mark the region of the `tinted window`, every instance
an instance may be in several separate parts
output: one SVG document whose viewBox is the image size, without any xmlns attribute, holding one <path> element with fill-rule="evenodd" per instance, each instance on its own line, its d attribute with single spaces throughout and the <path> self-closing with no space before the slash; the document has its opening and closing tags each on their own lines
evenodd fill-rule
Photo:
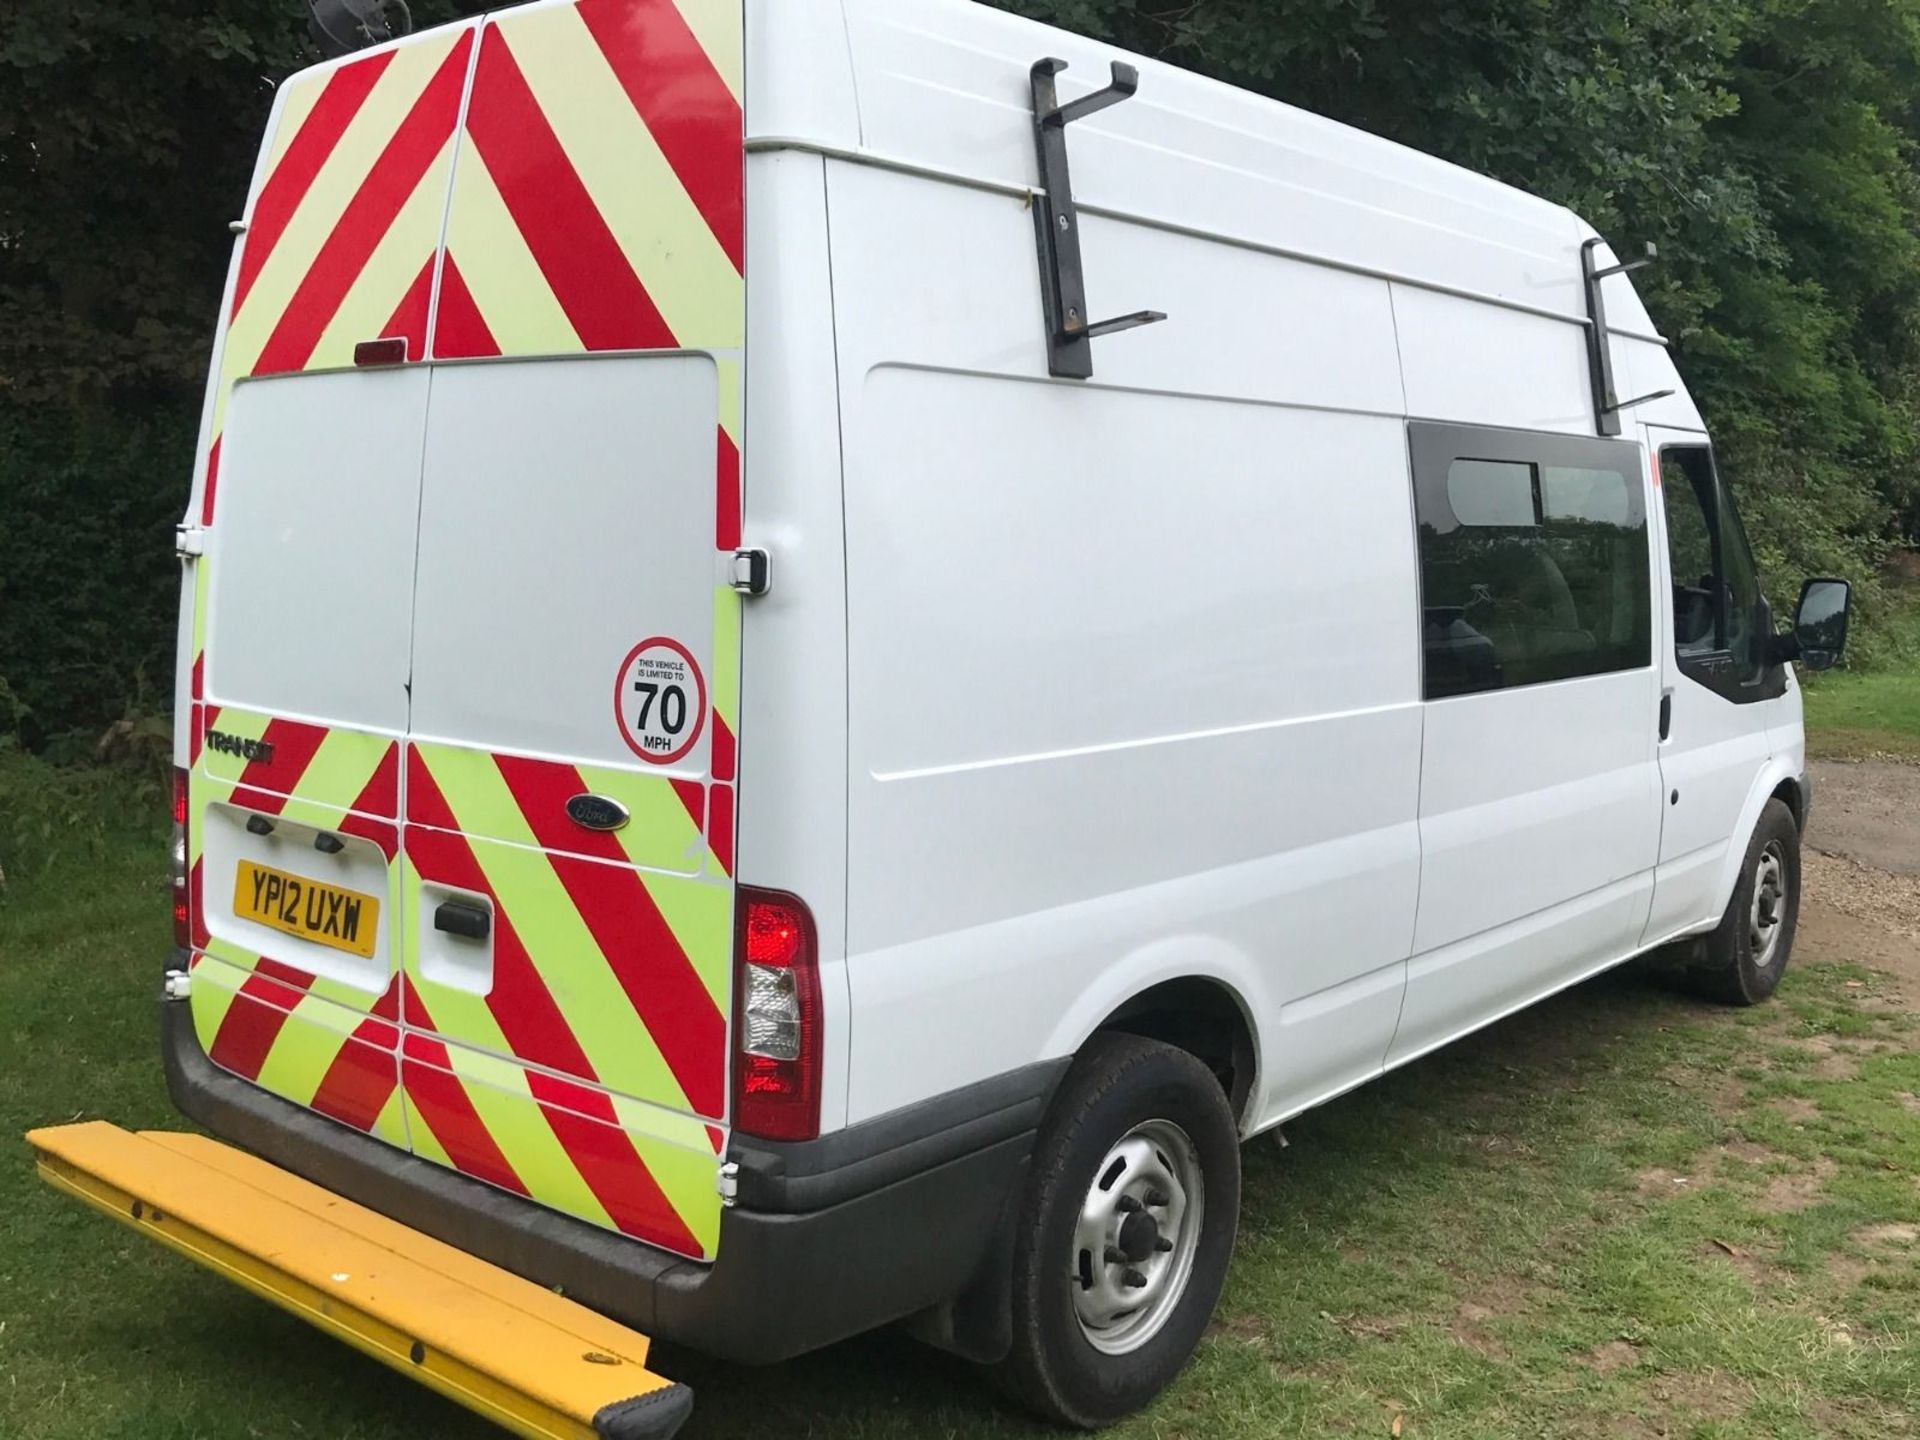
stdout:
<svg viewBox="0 0 1920 1440">
<path fill-rule="evenodd" d="M 1720 599 L 1718 544 L 1715 533 L 1713 475 L 1704 450 L 1668 450 L 1662 453 L 1662 484 L 1672 580 L 1676 649 L 1681 657 L 1703 655 L 1725 648 L 1726 617 Z"/>
<path fill-rule="evenodd" d="M 1679 446 L 1662 451 L 1662 477 L 1674 602 L 1676 649 L 1682 660 L 1723 651 L 1732 655 L 1731 681 L 1740 686 L 1756 685 L 1766 674 L 1764 641 L 1767 631 L 1760 585 L 1749 542 L 1730 495 L 1719 481 L 1710 449 L 1704 446 Z"/>
<path fill-rule="evenodd" d="M 1649 665 L 1652 623 L 1646 511 L 1636 448 L 1624 444 L 1571 437 L 1417 424 L 1412 427 L 1422 573 L 1426 694 L 1428 699 L 1557 681 Z"/>
</svg>

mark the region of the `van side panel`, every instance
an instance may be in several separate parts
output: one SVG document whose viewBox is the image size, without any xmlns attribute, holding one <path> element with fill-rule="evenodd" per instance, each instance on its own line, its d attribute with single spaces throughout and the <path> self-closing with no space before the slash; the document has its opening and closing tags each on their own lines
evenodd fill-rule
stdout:
<svg viewBox="0 0 1920 1440">
<path fill-rule="evenodd" d="M 1207 974 L 1237 997 L 1261 1036 L 1263 1078 L 1250 1123 L 1377 1073 L 1396 1022 L 1416 900 L 1420 721 L 1413 525 L 1392 318 L 1385 284 L 1115 221 L 1086 221 L 1090 287 L 1102 306 L 1166 308 L 1170 323 L 1104 344 L 1091 386 L 1046 379 L 1031 215 L 1019 198 L 828 161 L 846 457 L 850 702 L 849 964 L 856 1007 L 850 1121 L 863 1119 L 1000 1072 L 1073 1052 L 1108 1013 L 1154 982 Z"/>
</svg>

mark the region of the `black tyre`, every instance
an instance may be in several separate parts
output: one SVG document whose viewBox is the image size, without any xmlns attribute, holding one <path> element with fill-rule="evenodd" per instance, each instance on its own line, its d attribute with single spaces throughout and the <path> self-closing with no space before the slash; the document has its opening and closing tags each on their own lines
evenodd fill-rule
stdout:
<svg viewBox="0 0 1920 1440">
<path fill-rule="evenodd" d="M 1210 1321 L 1223 1285 L 1237 1226 L 1240 1192 L 1239 1136 L 1219 1080 L 1187 1052 L 1129 1035 L 1104 1034 L 1089 1042 L 1064 1081 L 1038 1137 L 1029 1186 L 1016 1228 L 1012 1281 L 1013 1349 L 995 1372 L 1000 1385 L 1024 1405 L 1063 1425 L 1091 1429 L 1119 1420 L 1149 1403 L 1183 1369 Z"/>
<path fill-rule="evenodd" d="M 1740 878 L 1720 926 L 1702 940 L 1685 973 L 1692 987 L 1699 994 L 1722 1003 L 1741 1006 L 1759 1005 L 1774 993 L 1789 962 L 1796 931 L 1801 887 L 1800 835 L 1792 811 L 1777 798 L 1766 805 L 1747 850 Z"/>
</svg>

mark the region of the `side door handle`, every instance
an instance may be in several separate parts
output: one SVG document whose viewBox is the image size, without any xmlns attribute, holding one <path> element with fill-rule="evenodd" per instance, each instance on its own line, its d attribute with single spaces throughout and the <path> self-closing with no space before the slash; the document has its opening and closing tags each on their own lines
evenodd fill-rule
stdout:
<svg viewBox="0 0 1920 1440">
<path fill-rule="evenodd" d="M 1663 743 L 1671 737 L 1673 696 L 1671 690 L 1662 693 L 1659 710 L 1659 738 Z"/>
<path fill-rule="evenodd" d="M 435 909 L 434 926 L 437 931 L 468 940 L 483 941 L 489 937 L 492 916 L 485 907 L 458 901 L 446 901 Z"/>
</svg>

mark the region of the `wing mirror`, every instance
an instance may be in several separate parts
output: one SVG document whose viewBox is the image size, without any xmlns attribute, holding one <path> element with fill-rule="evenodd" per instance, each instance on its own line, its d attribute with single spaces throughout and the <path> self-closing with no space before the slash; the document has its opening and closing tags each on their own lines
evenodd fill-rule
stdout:
<svg viewBox="0 0 1920 1440">
<path fill-rule="evenodd" d="M 1847 641 L 1851 602 L 1851 583 L 1842 579 L 1821 578 L 1807 580 L 1803 586 L 1791 634 L 1776 640 L 1776 656 L 1782 662 L 1796 660 L 1807 670 L 1820 671 L 1832 668 L 1842 656 Z"/>
</svg>

